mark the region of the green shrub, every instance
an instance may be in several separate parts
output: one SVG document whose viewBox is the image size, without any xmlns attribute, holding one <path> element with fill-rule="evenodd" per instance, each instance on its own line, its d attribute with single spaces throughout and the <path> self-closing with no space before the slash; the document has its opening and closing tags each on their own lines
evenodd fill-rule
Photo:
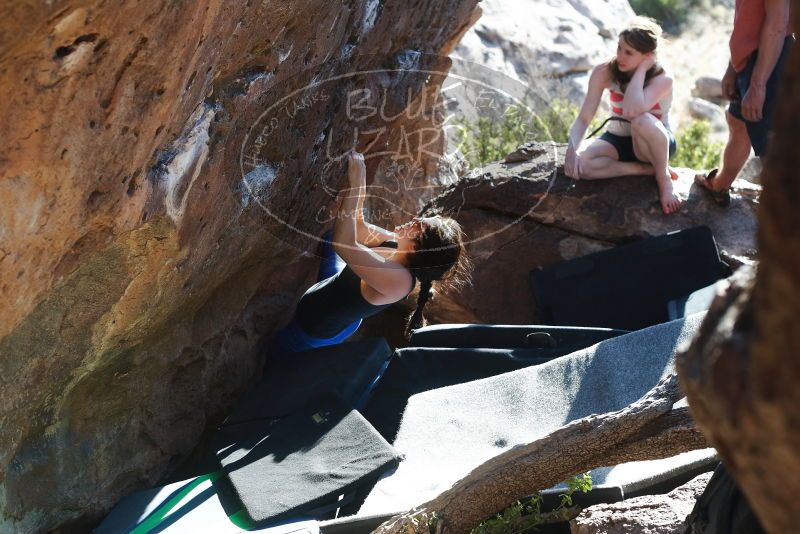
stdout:
<svg viewBox="0 0 800 534">
<path fill-rule="evenodd" d="M 541 493 L 537 493 L 524 502 L 517 501 L 494 517 L 483 522 L 471 531 L 471 534 L 518 534 L 537 530 L 537 526 L 547 523 L 565 521 L 571 518 L 577 510 L 573 508 L 572 496 L 577 491 L 586 493 L 592 490 L 592 479 L 588 472 L 573 477 L 566 481 L 567 490 L 560 495 L 560 504 L 556 509 L 550 512 L 542 513 L 541 508 L 542 498 Z"/>
<path fill-rule="evenodd" d="M 532 126 L 532 138 L 539 140 L 548 140 L 560 143 L 567 143 L 571 126 L 578 114 L 579 110 L 577 106 L 566 100 L 562 99 L 554 99 L 551 103 L 549 107 L 537 115 L 533 117 Z"/>
<path fill-rule="evenodd" d="M 569 130 L 579 111 L 577 106 L 564 99 L 554 99 L 548 108 L 538 113 L 534 113 L 519 106 L 508 106 L 500 118 L 496 120 L 483 116 L 475 121 L 461 120 L 457 134 L 458 146 L 472 169 L 501 160 L 520 145 L 528 141 L 553 141 L 559 143 L 567 143 Z M 686 167 L 694 169 L 708 169 L 719 166 L 723 145 L 709 141 L 711 129 L 710 124 L 704 120 L 694 120 L 686 127 L 678 131 L 676 137 L 678 149 L 670 164 L 677 167 Z M 595 117 L 586 132 L 593 132 L 602 121 L 602 117 Z"/>
<path fill-rule="evenodd" d="M 675 29 L 679 27 L 688 20 L 690 10 L 698 5 L 698 0 L 630 0 L 630 4 L 634 11 L 639 15 L 651 17 L 658 21 L 660 25 L 666 29 Z"/>
<path fill-rule="evenodd" d="M 536 113 L 519 106 L 511 105 L 507 107 L 501 117 L 496 120 L 483 116 L 475 121 L 462 120 L 459 124 L 458 136 L 459 148 L 472 168 L 480 167 L 491 162 L 499 161 L 523 143 L 534 140 L 567 143 L 570 128 L 578 114 L 580 108 L 565 99 L 554 99 L 546 109 Z M 591 131 L 599 124 L 599 120 L 595 119 L 589 129 Z"/>
<path fill-rule="evenodd" d="M 530 139 L 531 124 L 530 113 L 518 106 L 508 106 L 500 118 L 496 120 L 488 117 L 481 117 L 472 122 L 465 120 L 461 121 L 458 133 L 459 148 L 465 157 L 471 168 L 480 167 L 491 162 L 499 161 L 521 144 Z"/>
<path fill-rule="evenodd" d="M 709 137 L 711 129 L 707 120 L 695 120 L 686 127 L 679 131 L 676 137 L 678 149 L 670 164 L 677 167 L 687 167 L 693 169 L 710 169 L 719 166 L 720 159 L 723 148 L 723 144 L 710 142 Z"/>
</svg>

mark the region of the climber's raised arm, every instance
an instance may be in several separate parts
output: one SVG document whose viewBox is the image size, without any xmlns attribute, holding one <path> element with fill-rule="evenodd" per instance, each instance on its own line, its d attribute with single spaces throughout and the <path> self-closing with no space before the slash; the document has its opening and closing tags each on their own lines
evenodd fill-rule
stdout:
<svg viewBox="0 0 800 534">
<path fill-rule="evenodd" d="M 383 296 L 399 299 L 409 293 L 412 280 L 411 274 L 405 266 L 400 263 L 388 260 L 359 241 L 358 230 L 360 225 L 364 225 L 362 209 L 366 186 L 366 171 L 362 154 L 355 152 L 349 156 L 348 167 L 348 176 L 350 188 L 347 195 L 343 199 L 333 231 L 334 249 L 346 264 L 373 290 Z M 380 234 L 368 238 L 375 241 Z M 368 228 L 364 227 L 361 232 L 369 232 Z M 383 233 L 388 234 L 385 230 L 380 229 Z"/>
</svg>

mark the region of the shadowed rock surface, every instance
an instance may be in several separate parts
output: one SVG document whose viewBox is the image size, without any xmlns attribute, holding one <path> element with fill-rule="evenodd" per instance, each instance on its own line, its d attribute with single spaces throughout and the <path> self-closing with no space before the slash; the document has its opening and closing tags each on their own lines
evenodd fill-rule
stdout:
<svg viewBox="0 0 800 534">
<path fill-rule="evenodd" d="M 220 417 L 247 385 L 255 382 L 263 360 L 262 341 L 288 320 L 293 304 L 316 265 L 313 254 L 324 223 L 317 218 L 318 209 L 331 206 L 343 178 L 343 165 L 325 166 L 326 154 L 342 155 L 353 142 L 341 126 L 347 126 L 346 91 L 362 86 L 384 91 L 391 112 L 397 113 L 426 91 L 434 91 L 438 81 L 406 73 L 416 68 L 447 69 L 447 59 L 434 64 L 425 54 L 447 55 L 473 19 L 476 0 L 366 1 L 237 2 L 152 0 L 141 2 L 12 2 L 6 7 L 0 29 L 0 117 L 5 135 L 0 150 L 0 398 L 0 531 L 45 532 L 63 525 L 83 529 L 124 494 L 158 480 L 173 457 L 190 451 L 207 422 Z M 252 130 L 270 102 L 299 89 L 298 97 L 287 103 L 287 117 L 272 131 Z M 343 77 L 313 94 L 303 87 L 359 69 L 394 69 L 367 81 Z M 320 176 L 333 176 L 327 188 Z M 244 151 L 255 142 L 256 152 Z"/>
</svg>

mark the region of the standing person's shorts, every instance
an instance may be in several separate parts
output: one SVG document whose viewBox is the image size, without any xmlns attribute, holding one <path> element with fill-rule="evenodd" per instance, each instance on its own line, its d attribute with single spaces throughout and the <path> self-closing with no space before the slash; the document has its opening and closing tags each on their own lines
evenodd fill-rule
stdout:
<svg viewBox="0 0 800 534">
<path fill-rule="evenodd" d="M 785 60 L 794 43 L 794 37 L 788 36 L 785 40 L 780 56 L 766 84 L 766 93 L 761 121 L 754 122 L 748 121 L 743 117 L 741 107 L 741 100 L 748 90 L 757 58 L 758 51 L 753 52 L 748 60 L 745 69 L 737 74 L 735 84 L 740 100 L 730 103 L 728 110 L 731 115 L 745 123 L 752 146 L 756 155 L 760 157 L 766 154 L 778 89 Z"/>
<path fill-rule="evenodd" d="M 601 135 L 600 139 L 605 141 L 612 145 L 617 151 L 619 157 L 619 161 L 624 162 L 632 162 L 639 161 L 635 154 L 633 146 L 632 136 L 622 136 L 606 131 Z M 669 144 L 669 159 L 672 159 L 677 149 L 677 142 L 672 132 L 667 129 Z"/>
</svg>

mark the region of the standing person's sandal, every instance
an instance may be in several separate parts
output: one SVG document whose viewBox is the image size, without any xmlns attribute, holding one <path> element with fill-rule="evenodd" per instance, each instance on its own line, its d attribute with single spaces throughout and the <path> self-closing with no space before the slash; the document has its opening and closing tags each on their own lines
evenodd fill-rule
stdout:
<svg viewBox="0 0 800 534">
<path fill-rule="evenodd" d="M 716 175 L 719 169 L 715 168 L 705 173 L 696 174 L 694 178 L 694 182 L 705 190 L 711 197 L 715 204 L 721 207 L 727 207 L 731 201 L 729 188 L 722 191 L 716 191 L 711 188 L 710 182 Z"/>
</svg>

